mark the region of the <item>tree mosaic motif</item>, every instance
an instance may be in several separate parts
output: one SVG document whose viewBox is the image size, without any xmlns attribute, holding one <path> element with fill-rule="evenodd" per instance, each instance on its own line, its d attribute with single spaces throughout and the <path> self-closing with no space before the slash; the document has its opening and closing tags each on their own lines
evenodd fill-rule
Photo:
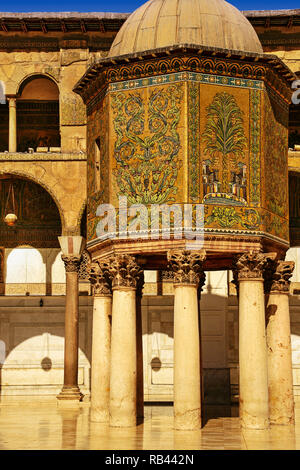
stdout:
<svg viewBox="0 0 300 470">
<path fill-rule="evenodd" d="M 243 112 L 239 107 L 234 97 L 226 92 L 216 94 L 212 102 L 207 108 L 206 123 L 205 130 L 202 136 L 203 141 L 206 145 L 204 150 L 204 154 L 209 156 L 213 166 L 217 166 L 220 171 L 221 192 L 226 193 L 231 193 L 230 184 L 230 170 L 239 171 L 238 164 L 245 159 L 245 151 L 247 144 L 243 123 Z"/>
<path fill-rule="evenodd" d="M 146 107 L 141 94 L 137 92 L 128 94 L 120 93 L 113 96 L 112 106 L 115 113 L 114 120 L 114 126 L 117 137 L 114 150 L 117 166 L 114 172 L 119 190 L 119 195 L 127 196 L 129 202 L 146 204 L 170 202 L 175 200 L 177 189 L 175 185 L 180 165 L 178 155 L 180 147 L 180 140 L 177 128 L 180 118 L 180 107 L 183 93 L 180 86 L 172 85 L 164 89 L 154 89 L 151 93 Z"/>
</svg>

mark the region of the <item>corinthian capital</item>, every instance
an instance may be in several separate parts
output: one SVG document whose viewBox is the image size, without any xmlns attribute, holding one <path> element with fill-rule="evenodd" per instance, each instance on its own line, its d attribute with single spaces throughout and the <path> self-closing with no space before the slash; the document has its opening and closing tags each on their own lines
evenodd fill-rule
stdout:
<svg viewBox="0 0 300 470">
<path fill-rule="evenodd" d="M 62 253 L 62 259 L 65 265 L 65 269 L 67 273 L 70 272 L 78 272 L 81 260 L 81 255 L 63 255 Z"/>
<path fill-rule="evenodd" d="M 295 265 L 295 263 L 290 261 L 278 261 L 275 266 L 275 268 L 272 273 L 271 272 L 269 278 L 267 281 L 267 292 L 276 293 L 284 293 L 288 294 L 290 290 L 290 279 L 292 276 Z"/>
<path fill-rule="evenodd" d="M 263 253 L 252 251 L 240 255 L 235 258 L 234 266 L 235 276 L 238 280 L 252 279 L 252 280 L 256 279 L 263 280 L 264 273 L 267 267 L 270 262 L 274 261 L 277 255 L 276 253 Z"/>
<path fill-rule="evenodd" d="M 89 271 L 89 279 L 92 285 L 93 291 L 94 296 L 106 295 L 111 295 L 111 282 L 109 276 L 109 264 L 106 260 L 101 261 L 97 260 L 91 263 Z"/>
<path fill-rule="evenodd" d="M 203 263 L 206 258 L 206 254 L 205 251 L 197 252 L 188 251 L 184 250 L 172 250 L 168 252 L 168 264 L 169 268 L 174 274 L 174 284 L 184 284 L 199 285 L 199 283 L 205 279 L 203 269 Z"/>
<path fill-rule="evenodd" d="M 144 274 L 143 270 L 138 278 L 137 283 L 137 288 L 136 286 L 137 291 L 136 293 L 137 297 L 142 297 L 143 290 L 145 281 Z"/>
<path fill-rule="evenodd" d="M 115 255 L 109 259 L 109 273 L 112 283 L 112 288 L 125 287 L 132 288 L 136 289 L 138 286 L 138 282 L 142 275 L 143 271 L 133 256 L 127 255 Z"/>
</svg>

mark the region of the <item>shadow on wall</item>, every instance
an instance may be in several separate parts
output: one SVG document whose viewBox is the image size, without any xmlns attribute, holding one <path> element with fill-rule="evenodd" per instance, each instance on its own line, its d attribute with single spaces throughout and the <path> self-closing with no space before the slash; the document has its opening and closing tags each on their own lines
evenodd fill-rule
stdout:
<svg viewBox="0 0 300 470">
<path fill-rule="evenodd" d="M 39 248 L 27 247 L 6 250 L 5 270 L 6 292 L 11 295 L 0 296 L 1 332 L 2 349 L 0 385 L 0 391 L 2 395 L 57 394 L 60 390 L 63 383 L 65 307 L 65 275 L 65 269 L 60 250 L 53 248 Z M 91 327 L 92 301 L 90 296 L 80 296 L 79 301 L 80 307 L 79 344 L 79 365 L 78 380 L 85 394 L 89 393 L 90 383 L 89 373 L 91 357 Z"/>
<path fill-rule="evenodd" d="M 42 304 L 40 296 L 34 297 L 2 297 L 0 301 L 1 313 L 5 313 L 5 321 L 1 320 L 2 361 L 3 365 L 2 370 L 1 386 L 3 396 L 12 393 L 21 395 L 30 394 L 53 394 L 59 393 L 63 380 L 64 344 L 64 296 L 44 297 Z M 230 404 L 230 394 L 229 371 L 224 365 L 225 356 L 217 367 L 216 360 L 215 352 L 219 350 L 216 344 L 217 334 L 223 333 L 223 327 L 226 313 L 224 297 L 208 293 L 202 293 L 202 310 L 201 320 L 202 326 L 202 357 L 204 376 L 203 390 L 205 404 Z M 170 356 L 173 352 L 173 296 L 144 296 L 150 308 L 148 312 L 149 322 L 148 334 L 151 338 L 153 348 L 150 352 L 152 358 L 148 363 L 149 351 L 144 351 L 144 363 L 156 376 L 156 385 L 160 386 L 159 372 L 166 373 L 166 365 L 172 375 L 173 360 Z M 87 394 L 90 382 L 89 375 L 91 356 L 92 318 L 92 296 L 80 297 L 80 305 L 81 317 L 79 331 L 79 384 L 84 386 L 83 393 Z M 153 320 L 158 311 L 163 312 L 159 323 Z M 169 355 L 168 364 L 165 359 L 166 351 Z M 218 353 L 225 355 L 225 351 L 221 348 Z M 167 312 L 164 306 L 167 302 Z"/>
<path fill-rule="evenodd" d="M 201 300 L 201 343 L 202 349 L 201 353 L 203 376 L 203 404 L 210 404 L 229 405 L 231 400 L 230 393 L 230 370 L 227 366 L 226 333 L 227 297 L 213 293 L 208 290 L 202 293 Z M 151 394 L 165 394 L 169 397 L 173 381 L 173 368 L 174 364 L 173 351 L 173 338 L 174 334 L 173 313 L 174 297 L 170 295 L 159 297 L 146 296 L 143 309 L 147 309 L 148 328 L 144 327 L 144 331 L 147 330 L 149 338 L 144 343 L 144 364 L 149 364 L 149 369 L 146 375 L 146 386 L 148 390 L 149 397 L 151 401 Z"/>
<path fill-rule="evenodd" d="M 9 315 L 7 313 L 5 323 L 2 319 L 2 333 L 0 343 L 0 391 L 2 396 L 12 395 L 55 395 L 59 393 L 63 384 L 64 368 L 64 297 L 51 298 L 45 297 L 42 307 L 39 297 L 21 297 L 17 298 L 1 297 L 1 311 L 13 310 Z M 89 373 L 91 357 L 90 343 L 91 331 L 91 310 L 87 304 L 87 297 L 80 302 L 79 347 L 79 357 L 78 382 L 84 394 L 89 394 L 90 380 Z M 6 305 L 2 306 L 4 298 Z"/>
</svg>

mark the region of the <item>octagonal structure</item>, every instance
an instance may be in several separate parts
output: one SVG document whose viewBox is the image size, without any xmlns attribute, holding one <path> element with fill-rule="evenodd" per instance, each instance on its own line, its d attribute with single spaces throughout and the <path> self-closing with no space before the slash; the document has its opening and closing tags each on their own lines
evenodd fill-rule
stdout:
<svg viewBox="0 0 300 470">
<path fill-rule="evenodd" d="M 87 148 L 88 162 L 88 248 L 94 258 L 102 257 L 112 252 L 125 252 L 143 257 L 145 266 L 155 268 L 164 264 L 169 248 L 184 248 L 186 240 L 177 238 L 174 232 L 167 240 L 164 236 L 151 237 L 150 229 L 144 228 L 143 236 L 124 237 L 128 225 L 119 230 L 119 197 L 126 197 L 127 205 L 143 204 L 150 211 L 151 205 L 190 205 L 193 211 L 199 204 L 202 208 L 203 247 L 207 253 L 207 267 L 211 269 L 230 268 L 233 254 L 251 249 L 276 252 L 283 258 L 289 246 L 288 202 L 288 115 L 293 74 L 276 56 L 253 52 L 232 50 L 194 44 L 181 44 L 144 51 L 103 59 L 92 65 L 74 89 L 83 99 L 87 107 L 88 125 Z M 98 237 L 97 230 L 101 219 L 98 208 L 103 204 L 110 204 L 117 209 L 117 223 L 115 236 L 105 240 Z M 176 215 L 171 220 L 176 229 Z"/>
</svg>

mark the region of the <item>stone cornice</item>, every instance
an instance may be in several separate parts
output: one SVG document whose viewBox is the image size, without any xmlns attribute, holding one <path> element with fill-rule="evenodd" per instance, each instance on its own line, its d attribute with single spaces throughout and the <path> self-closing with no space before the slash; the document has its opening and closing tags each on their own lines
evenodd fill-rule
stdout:
<svg viewBox="0 0 300 470">
<path fill-rule="evenodd" d="M 106 12 L 0 12 L 0 19 L 5 19 L 9 18 L 14 19 L 74 19 L 111 19 L 122 19 L 126 20 L 130 13 Z"/>
<path fill-rule="evenodd" d="M 300 9 L 281 9 L 279 10 L 256 10 L 242 11 L 242 12 L 248 19 L 253 18 L 264 17 L 262 18 L 268 17 L 272 18 L 273 17 L 283 17 L 296 16 L 300 16 Z"/>
<path fill-rule="evenodd" d="M 25 34 L 32 32 L 37 32 L 45 35 L 49 33 L 62 33 L 65 35 L 79 32 L 83 34 L 94 33 L 100 33 L 113 32 L 117 33 L 120 28 L 129 15 L 128 13 L 90 12 L 86 13 L 72 12 L 43 12 L 21 13 L 0 12 L 0 33 L 7 34 L 15 32 Z"/>
<path fill-rule="evenodd" d="M 272 10 L 250 11 L 244 11 L 242 12 L 255 29 L 259 28 L 263 28 L 270 31 L 270 28 L 285 30 L 288 32 L 293 27 L 300 27 L 300 9 L 295 9 L 293 10 Z M 259 38 L 264 46 L 265 43 L 261 39 L 261 35 L 259 35 Z"/>
<path fill-rule="evenodd" d="M 4 162 L 5 161 L 13 161 L 17 162 L 28 161 L 86 161 L 87 157 L 85 153 L 75 153 L 71 154 L 67 153 L 56 153 L 52 152 L 38 153 L 37 152 L 31 153 L 18 153 L 2 152 L 0 155 L 0 161 Z"/>
</svg>

